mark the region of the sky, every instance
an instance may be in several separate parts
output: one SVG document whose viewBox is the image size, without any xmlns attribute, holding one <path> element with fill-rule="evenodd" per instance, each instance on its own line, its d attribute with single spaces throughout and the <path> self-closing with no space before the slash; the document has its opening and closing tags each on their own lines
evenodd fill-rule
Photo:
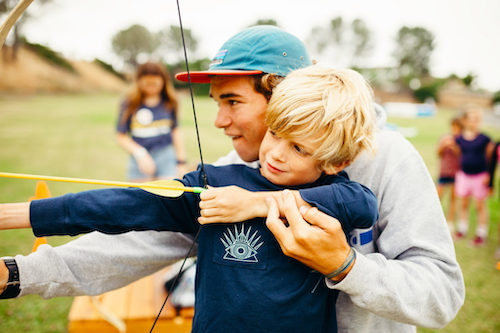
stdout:
<svg viewBox="0 0 500 333">
<path fill-rule="evenodd" d="M 356 0 L 346 1 L 324 0 L 179 0 L 183 26 L 191 30 L 200 43 L 197 56 L 212 57 L 227 38 L 260 19 L 274 19 L 281 27 L 305 41 L 314 26 L 326 26 L 330 20 L 338 16 L 349 22 L 357 18 L 362 19 L 373 33 L 374 48 L 366 63 L 373 66 L 386 66 L 395 65 L 392 56 L 397 32 L 403 25 L 424 27 L 434 33 L 436 46 L 431 59 L 431 72 L 436 76 L 447 76 L 452 73 L 462 76 L 472 73 L 477 76 L 477 86 L 493 91 L 500 91 L 500 0 L 421 0 L 417 1 L 397 0 Z M 111 39 L 117 32 L 139 23 L 154 33 L 171 25 L 178 25 L 178 14 L 175 0 L 53 0 L 49 5 L 37 6 L 36 0 L 28 10 L 33 17 L 24 27 L 24 33 L 30 41 L 47 45 L 73 59 L 92 59 L 99 58 L 114 64 L 116 59 L 111 50 Z"/>
</svg>

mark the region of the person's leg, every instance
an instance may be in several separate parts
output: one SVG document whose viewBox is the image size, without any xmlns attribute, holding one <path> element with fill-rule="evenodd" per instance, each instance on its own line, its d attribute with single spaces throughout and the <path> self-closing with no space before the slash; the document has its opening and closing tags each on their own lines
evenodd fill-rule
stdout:
<svg viewBox="0 0 500 333">
<path fill-rule="evenodd" d="M 468 231 L 468 220 L 469 208 L 470 198 L 471 197 L 467 196 L 461 198 L 460 215 L 456 236 L 458 238 L 462 238 L 466 236 Z"/>
<path fill-rule="evenodd" d="M 456 201 L 457 201 L 455 193 L 455 188 L 454 183 L 451 183 L 450 188 L 450 196 L 447 219 L 449 228 L 450 228 L 450 232 L 454 233 L 454 228 L 456 217 Z"/>
<path fill-rule="evenodd" d="M 488 231 L 488 225 L 489 215 L 487 203 L 487 199 L 489 192 L 489 190 L 487 185 L 488 173 L 483 173 L 478 175 L 474 176 L 473 196 L 474 196 L 476 200 L 477 220 L 476 235 L 474 241 L 474 245 L 479 246 L 483 245 L 487 239 Z"/>
<path fill-rule="evenodd" d="M 484 245 L 487 237 L 488 229 L 488 215 L 486 201 L 485 199 L 476 199 L 477 221 L 476 234 L 474 240 L 474 245 L 479 246 Z"/>
<path fill-rule="evenodd" d="M 456 235 L 455 233 L 456 238 L 461 238 L 465 237 L 468 231 L 468 222 L 470 195 L 468 187 L 468 182 L 467 175 L 463 171 L 459 171 L 456 175 L 455 182 L 455 193 L 457 197 L 461 199 L 461 202 L 459 214 L 459 220 Z"/>
</svg>

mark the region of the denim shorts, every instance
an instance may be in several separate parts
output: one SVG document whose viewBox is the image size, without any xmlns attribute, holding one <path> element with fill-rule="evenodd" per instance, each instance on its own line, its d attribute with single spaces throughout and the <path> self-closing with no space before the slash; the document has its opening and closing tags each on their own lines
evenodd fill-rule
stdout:
<svg viewBox="0 0 500 333">
<path fill-rule="evenodd" d="M 169 146 L 154 149 L 149 152 L 153 159 L 156 165 L 156 172 L 154 176 L 156 178 L 173 178 L 177 176 L 177 160 L 175 152 L 173 145 L 167 145 Z M 140 171 L 137 163 L 134 157 L 130 156 L 128 167 L 128 172 L 127 176 L 129 180 L 150 178 L 144 174 Z"/>
</svg>

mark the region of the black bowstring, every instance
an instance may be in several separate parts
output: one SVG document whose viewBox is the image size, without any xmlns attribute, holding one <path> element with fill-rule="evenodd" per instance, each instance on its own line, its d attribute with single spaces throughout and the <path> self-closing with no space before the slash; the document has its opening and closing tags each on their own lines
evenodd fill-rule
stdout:
<svg viewBox="0 0 500 333">
<path fill-rule="evenodd" d="M 205 171 L 202 152 L 199 132 L 197 118 L 195 108 L 194 97 L 188 61 L 185 41 L 180 8 L 179 1 L 180 0 L 176 0 L 177 6 L 179 22 L 183 48 L 186 68 L 188 78 L 188 82 L 190 93 L 192 107 L 197 139 L 200 158 L 200 164 L 204 187 L 207 188 L 208 186 L 207 177 Z M 190 248 L 187 253 L 183 261 L 178 273 L 175 278 L 170 289 L 173 291 L 182 272 L 185 264 L 190 255 L 193 248 L 197 241 L 201 229 L 201 225 L 194 238 Z M 161 313 L 165 306 L 171 293 L 172 292 L 168 292 L 166 297 L 159 311 L 151 328 L 149 333 L 152 333 L 155 326 L 159 318 Z"/>
</svg>

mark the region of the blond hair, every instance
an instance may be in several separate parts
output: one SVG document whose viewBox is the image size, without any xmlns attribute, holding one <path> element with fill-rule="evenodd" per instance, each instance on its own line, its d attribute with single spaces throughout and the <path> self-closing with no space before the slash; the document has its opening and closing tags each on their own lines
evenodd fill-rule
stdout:
<svg viewBox="0 0 500 333">
<path fill-rule="evenodd" d="M 293 139 L 300 143 L 301 138 L 309 138 L 320 145 L 312 156 L 318 160 L 322 169 L 327 170 L 330 166 L 337 167 L 351 163 L 362 150 L 374 151 L 374 143 L 375 113 L 374 109 L 373 92 L 364 78 L 358 73 L 352 70 L 329 69 L 314 65 L 293 71 L 276 87 L 270 100 L 266 117 L 266 125 L 279 136 L 289 139 Z"/>
</svg>

